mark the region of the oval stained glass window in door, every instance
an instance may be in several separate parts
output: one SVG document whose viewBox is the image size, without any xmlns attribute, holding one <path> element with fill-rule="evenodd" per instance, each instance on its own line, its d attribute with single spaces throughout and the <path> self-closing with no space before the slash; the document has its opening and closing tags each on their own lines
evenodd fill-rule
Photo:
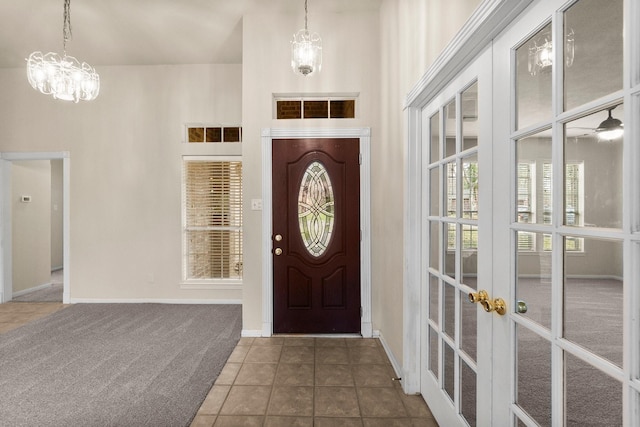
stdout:
<svg viewBox="0 0 640 427">
<path fill-rule="evenodd" d="M 320 257 L 327 249 L 333 232 L 334 224 L 335 201 L 331 181 L 325 167 L 319 162 L 315 161 L 308 166 L 303 175 L 298 196 L 298 219 L 302 241 L 310 254 L 315 257 Z"/>
</svg>

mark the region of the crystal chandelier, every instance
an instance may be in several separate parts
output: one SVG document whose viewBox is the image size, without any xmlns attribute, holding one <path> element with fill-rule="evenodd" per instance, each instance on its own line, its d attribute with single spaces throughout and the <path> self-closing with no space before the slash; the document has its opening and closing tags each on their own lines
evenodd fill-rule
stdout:
<svg viewBox="0 0 640 427">
<path fill-rule="evenodd" d="M 94 68 L 85 62 L 81 63 L 74 57 L 66 55 L 66 44 L 72 37 L 70 19 L 70 0 L 64 0 L 63 47 L 63 56 L 52 52 L 45 54 L 38 51 L 32 53 L 27 60 L 27 74 L 29 82 L 33 88 L 44 94 L 51 95 L 56 99 L 78 102 L 82 100 L 93 100 L 98 96 L 100 87 L 100 79 Z"/>
<path fill-rule="evenodd" d="M 528 70 L 533 77 L 540 73 L 550 72 L 553 61 L 553 47 L 551 35 L 550 31 L 546 31 L 534 38 L 530 47 L 529 46 Z M 574 59 L 575 45 L 575 38 L 573 28 L 569 30 L 565 37 L 565 49 L 564 54 L 566 67 L 571 67 Z"/>
<path fill-rule="evenodd" d="M 294 34 L 291 44 L 291 65 L 294 72 L 297 72 L 305 76 L 310 75 L 321 70 L 322 60 L 322 39 L 317 33 L 308 31 L 308 17 L 307 0 L 305 0 L 305 27 Z"/>
</svg>

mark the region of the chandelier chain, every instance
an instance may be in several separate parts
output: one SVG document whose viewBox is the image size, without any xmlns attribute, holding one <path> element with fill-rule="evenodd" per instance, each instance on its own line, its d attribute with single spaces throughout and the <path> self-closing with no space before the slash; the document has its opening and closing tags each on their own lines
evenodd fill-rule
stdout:
<svg viewBox="0 0 640 427">
<path fill-rule="evenodd" d="M 66 42 L 72 39 L 72 31 L 70 19 L 70 0 L 64 0 L 63 28 L 63 48 L 65 56 L 66 54 Z"/>
<path fill-rule="evenodd" d="M 308 31 L 308 17 L 307 19 L 308 11 L 308 6 L 307 1 L 309 0 L 305 0 L 305 31 Z"/>
</svg>

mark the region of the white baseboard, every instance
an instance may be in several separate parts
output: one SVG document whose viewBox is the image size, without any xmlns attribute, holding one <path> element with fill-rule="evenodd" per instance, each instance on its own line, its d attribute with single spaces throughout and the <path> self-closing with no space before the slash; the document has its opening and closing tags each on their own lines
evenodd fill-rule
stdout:
<svg viewBox="0 0 640 427">
<path fill-rule="evenodd" d="M 225 300 L 217 299 L 150 299 L 146 298 L 136 299 L 116 299 L 70 298 L 70 303 L 73 304 L 79 303 L 114 304 L 141 303 L 172 304 L 242 304 L 242 300 L 236 299 L 223 299 Z"/>
<path fill-rule="evenodd" d="M 249 337 L 253 338 L 258 337 L 262 337 L 263 335 L 262 330 L 249 330 L 243 329 L 241 332 L 241 337 Z"/>
<path fill-rule="evenodd" d="M 379 330 L 373 330 L 373 336 L 379 339 L 391 363 L 397 378 L 402 378 L 402 374 L 403 370 L 401 365 L 391 351 L 388 345 Z"/>
<path fill-rule="evenodd" d="M 36 291 L 48 288 L 52 286 L 51 282 L 30 288 L 12 293 L 13 298 L 28 294 Z"/>
</svg>

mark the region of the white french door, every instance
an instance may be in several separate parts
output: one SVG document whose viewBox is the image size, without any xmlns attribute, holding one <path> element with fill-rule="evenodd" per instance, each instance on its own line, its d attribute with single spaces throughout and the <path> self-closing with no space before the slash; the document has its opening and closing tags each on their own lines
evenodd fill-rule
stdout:
<svg viewBox="0 0 640 427">
<path fill-rule="evenodd" d="M 533 2 L 464 70 L 422 108 L 422 289 L 420 389 L 441 426 L 640 426 L 640 50 L 640 6 L 636 0 L 541 0 Z"/>
<path fill-rule="evenodd" d="M 423 206 L 424 253 L 428 254 L 423 265 L 423 305 L 422 332 L 421 391 L 441 425 L 482 425 L 490 421 L 491 370 L 482 367 L 490 366 L 493 354 L 491 342 L 493 320 L 491 315 L 482 316 L 475 305 L 469 303 L 469 295 L 477 294 L 481 288 L 491 290 L 492 275 L 491 258 L 491 133 L 492 109 L 491 48 L 487 49 L 422 110 Z"/>
</svg>

